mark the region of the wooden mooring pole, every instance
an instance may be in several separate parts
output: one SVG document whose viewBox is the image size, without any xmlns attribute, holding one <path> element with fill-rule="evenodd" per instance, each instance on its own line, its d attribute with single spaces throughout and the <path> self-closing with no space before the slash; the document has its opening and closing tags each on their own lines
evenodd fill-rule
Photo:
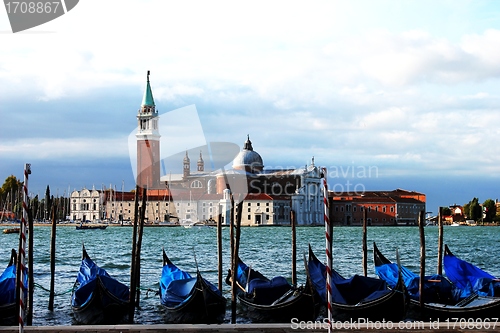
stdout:
<svg viewBox="0 0 500 333">
<path fill-rule="evenodd" d="M 54 300 L 55 292 L 54 294 L 55 280 L 55 263 L 56 257 L 55 259 L 56 245 L 56 217 L 55 208 L 53 205 L 51 213 L 52 221 L 51 229 L 50 262 L 50 288 L 49 297 L 48 310 L 53 311 L 54 304 Z"/>
<path fill-rule="evenodd" d="M 137 230 L 139 211 L 138 213 L 139 207 L 139 194 L 140 186 L 136 185 L 135 193 L 134 214 L 134 220 L 132 240 L 132 244 L 131 267 L 130 281 L 129 308 L 129 323 L 133 323 L 134 319 L 135 307 L 135 288 L 136 290 L 135 277 L 136 277 L 134 264 L 135 262 L 135 254 L 137 239 Z"/>
<path fill-rule="evenodd" d="M 291 212 L 291 219 L 292 239 L 292 285 L 295 286 L 297 285 L 297 278 L 296 259 L 296 251 L 297 253 L 296 244 L 296 218 L 295 213 L 292 209 Z"/>
<path fill-rule="evenodd" d="M 423 311 L 424 301 L 423 294 L 424 288 L 425 266 L 426 255 L 425 254 L 425 245 L 424 222 L 424 217 L 425 211 L 420 211 L 419 216 L 418 222 L 420 237 L 420 269 L 419 292 L 419 301 L 420 307 Z"/>
<path fill-rule="evenodd" d="M 231 323 L 234 324 L 236 323 L 236 278 L 237 262 L 237 258 L 235 258 L 236 251 L 235 250 L 235 236 L 234 205 L 234 200 L 232 192 L 230 195 L 231 200 L 230 225 L 230 240 L 231 262 Z"/>
<path fill-rule="evenodd" d="M 222 224 L 221 222 L 222 214 L 218 214 L 217 221 L 217 238 L 218 260 L 218 287 L 221 292 L 222 292 L 223 284 L 223 273 L 222 242 Z"/>
<path fill-rule="evenodd" d="M 237 292 L 236 279 L 239 256 L 239 249 L 241 230 L 241 221 L 242 209 L 243 201 L 240 194 L 239 201 L 237 207 L 237 212 L 236 223 L 234 220 L 234 208 L 231 209 L 230 238 L 231 236 L 231 323 L 234 324 L 236 323 L 236 312 Z M 231 192 L 231 207 L 234 207 L 234 198 Z"/>
<path fill-rule="evenodd" d="M 362 258 L 362 263 L 363 273 L 366 278 L 367 274 L 367 211 L 366 207 L 364 207 L 363 212 L 363 217 L 362 246 L 362 253 L 363 251 Z"/>
<path fill-rule="evenodd" d="M 141 257 L 141 253 L 142 241 L 144 226 L 145 219 L 146 205 L 147 192 L 146 188 L 143 188 L 142 195 L 142 203 L 140 213 L 141 213 L 139 226 L 138 233 L 138 237 L 136 245 L 135 256 L 135 261 L 134 268 L 136 272 L 135 285 L 136 291 L 136 295 L 135 306 L 138 307 L 140 298 L 140 277 Z"/>
<path fill-rule="evenodd" d="M 443 228 L 442 214 L 441 212 L 442 210 L 440 206 L 438 209 L 438 254 L 437 273 L 438 275 L 442 275 L 443 267 Z"/>
<path fill-rule="evenodd" d="M 28 279 L 29 283 L 28 296 L 28 304 L 27 321 L 27 325 L 30 326 L 32 325 L 33 313 L 33 304 L 34 282 L 34 261 L 33 256 L 34 258 L 33 251 L 34 240 L 33 215 L 30 208 L 28 211 L 28 223 L 29 235 L 28 252 L 29 250 L 28 259 Z"/>
</svg>

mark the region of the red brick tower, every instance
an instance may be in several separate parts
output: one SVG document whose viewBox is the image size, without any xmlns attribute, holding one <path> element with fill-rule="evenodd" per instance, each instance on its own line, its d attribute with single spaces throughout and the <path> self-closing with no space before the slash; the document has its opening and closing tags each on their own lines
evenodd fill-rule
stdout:
<svg viewBox="0 0 500 333">
<path fill-rule="evenodd" d="M 138 112 L 137 118 L 138 120 L 138 132 L 136 133 L 137 143 L 137 175 L 136 184 L 142 187 L 150 189 L 155 188 L 159 188 L 160 180 L 160 136 L 158 128 L 159 117 L 155 106 L 149 79 L 150 72 L 148 70 L 147 75 L 147 83 L 141 107 Z"/>
</svg>

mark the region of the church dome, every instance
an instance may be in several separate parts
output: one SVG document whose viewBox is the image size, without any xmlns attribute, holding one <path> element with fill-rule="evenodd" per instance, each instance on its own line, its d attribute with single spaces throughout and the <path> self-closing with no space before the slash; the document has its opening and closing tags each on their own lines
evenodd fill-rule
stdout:
<svg viewBox="0 0 500 333">
<path fill-rule="evenodd" d="M 256 173 L 262 171 L 264 165 L 261 157 L 258 153 L 253 150 L 252 144 L 248 136 L 243 148 L 235 158 L 233 161 L 233 169 L 244 170 L 249 172 Z"/>
</svg>

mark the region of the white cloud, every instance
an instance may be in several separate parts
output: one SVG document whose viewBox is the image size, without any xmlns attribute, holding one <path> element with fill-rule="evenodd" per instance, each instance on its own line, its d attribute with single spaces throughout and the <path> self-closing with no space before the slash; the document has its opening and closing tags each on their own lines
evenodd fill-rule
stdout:
<svg viewBox="0 0 500 333">
<path fill-rule="evenodd" d="M 118 138 L 96 138 L 75 137 L 71 138 L 35 138 L 3 141 L 0 145 L 0 154 L 5 157 L 12 156 L 16 158 L 28 160 L 49 159 L 77 159 L 75 160 L 98 158 L 125 157 L 128 156 L 126 137 Z"/>
</svg>

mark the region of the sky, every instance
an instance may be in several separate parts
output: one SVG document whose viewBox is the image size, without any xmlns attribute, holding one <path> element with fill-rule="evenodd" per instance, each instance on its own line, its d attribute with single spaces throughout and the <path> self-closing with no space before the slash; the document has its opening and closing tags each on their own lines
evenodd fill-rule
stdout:
<svg viewBox="0 0 500 333">
<path fill-rule="evenodd" d="M 31 163 L 29 193 L 43 195 L 48 184 L 52 194 L 63 195 L 75 189 L 109 186 L 129 190 L 135 187 L 128 139 L 134 136 L 148 71 L 162 130 L 162 159 L 190 150 L 191 161 L 197 161 L 196 147 L 212 142 L 230 143 L 241 148 L 248 135 L 267 168 L 301 167 L 312 162 L 327 167 L 329 188 L 337 190 L 391 190 L 399 188 L 427 194 L 427 211 L 437 212 L 437 207 L 468 203 L 475 196 L 481 201 L 500 198 L 500 4 L 496 1 L 359 0 L 349 1 L 241 1 L 85 0 L 61 17 L 23 32 L 12 33 L 6 11 L 0 8 L 0 179 L 13 175 L 22 180 L 24 163 Z M 176 172 L 174 164 L 162 167 L 165 173 Z"/>
</svg>

